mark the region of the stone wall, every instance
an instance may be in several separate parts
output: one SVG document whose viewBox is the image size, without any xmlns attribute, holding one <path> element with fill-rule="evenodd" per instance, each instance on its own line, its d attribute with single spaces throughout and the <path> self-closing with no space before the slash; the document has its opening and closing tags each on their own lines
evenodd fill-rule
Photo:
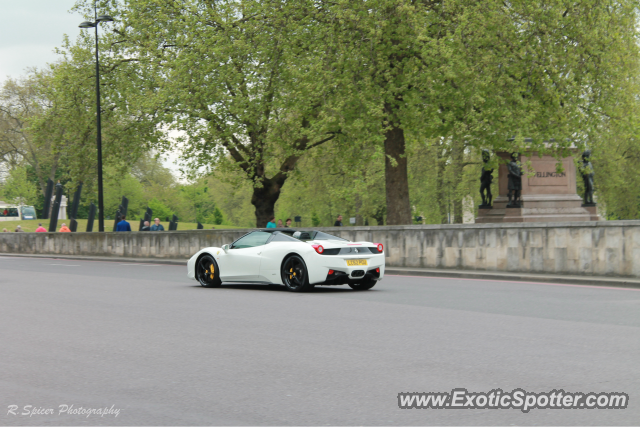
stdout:
<svg viewBox="0 0 640 427">
<path fill-rule="evenodd" d="M 324 231 L 355 241 L 360 240 L 384 243 L 388 266 L 446 268 L 477 270 L 620 276 L 640 277 L 640 221 L 601 221 L 591 222 L 508 224 L 482 224 L 320 228 Z M 90 233 L 0 233 L 0 253 L 135 257 L 146 258 L 187 258 L 202 248 L 230 243 L 250 230 L 195 230 L 174 232 Z"/>
</svg>

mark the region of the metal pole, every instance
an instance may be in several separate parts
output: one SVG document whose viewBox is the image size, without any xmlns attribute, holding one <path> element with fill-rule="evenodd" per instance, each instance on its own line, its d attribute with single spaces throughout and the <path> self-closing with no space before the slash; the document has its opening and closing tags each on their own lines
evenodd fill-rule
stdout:
<svg viewBox="0 0 640 427">
<path fill-rule="evenodd" d="M 99 23 L 97 20 L 97 8 L 94 3 L 95 25 L 95 40 L 96 48 L 95 52 L 96 60 L 96 82 L 97 128 L 97 147 L 98 155 L 97 153 L 98 169 L 98 212 L 99 232 L 104 232 L 104 214 L 103 191 L 102 160 L 101 120 L 100 91 L 99 62 L 98 43 L 98 29 Z"/>
</svg>

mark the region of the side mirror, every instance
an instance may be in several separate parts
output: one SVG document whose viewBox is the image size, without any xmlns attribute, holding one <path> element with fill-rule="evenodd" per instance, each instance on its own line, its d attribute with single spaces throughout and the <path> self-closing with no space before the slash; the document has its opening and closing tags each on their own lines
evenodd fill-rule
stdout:
<svg viewBox="0 0 640 427">
<path fill-rule="evenodd" d="M 230 245 L 226 244 L 222 246 L 223 251 L 226 253 L 227 253 L 229 249 L 229 246 Z"/>
</svg>

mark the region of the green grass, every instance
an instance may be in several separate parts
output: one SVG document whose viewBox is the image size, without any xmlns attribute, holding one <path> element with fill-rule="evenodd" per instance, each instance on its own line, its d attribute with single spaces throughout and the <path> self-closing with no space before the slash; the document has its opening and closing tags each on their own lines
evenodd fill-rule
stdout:
<svg viewBox="0 0 640 427">
<path fill-rule="evenodd" d="M 48 229 L 49 225 L 49 220 L 25 220 L 21 221 L 0 221 L 0 232 L 5 228 L 10 232 L 14 232 L 17 225 L 20 225 L 23 231 L 28 232 L 34 232 L 38 226 L 38 223 L 42 223 L 44 228 Z M 178 231 L 195 230 L 197 229 L 197 223 L 190 223 L 178 222 Z M 235 229 L 246 228 L 242 227 L 227 225 L 203 224 L 204 229 L 211 229 L 213 226 L 216 229 Z M 83 232 L 86 230 L 87 220 L 79 218 L 77 232 Z M 105 220 L 105 231 L 113 231 L 114 220 Z M 137 232 L 139 225 L 139 221 L 129 221 L 133 230 Z M 69 226 L 69 220 L 58 220 L 57 229 L 58 231 L 64 222 Z M 97 232 L 98 226 L 98 222 L 96 218 L 93 225 L 93 230 Z M 167 230 L 169 225 L 167 222 L 162 222 L 163 225 Z"/>
</svg>

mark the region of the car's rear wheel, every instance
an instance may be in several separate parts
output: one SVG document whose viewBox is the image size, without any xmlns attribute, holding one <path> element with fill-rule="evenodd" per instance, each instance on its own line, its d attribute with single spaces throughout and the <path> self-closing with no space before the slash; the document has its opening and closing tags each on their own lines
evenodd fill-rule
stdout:
<svg viewBox="0 0 640 427">
<path fill-rule="evenodd" d="M 283 283 L 289 291 L 298 292 L 303 292 L 312 289 L 315 285 L 310 284 L 306 265 L 301 257 L 297 255 L 291 255 L 283 262 L 282 267 L 281 275 Z"/>
<path fill-rule="evenodd" d="M 350 280 L 349 280 L 348 284 L 352 289 L 357 290 L 368 290 L 375 286 L 376 282 L 378 281 L 372 278 L 366 278 L 358 281 Z"/>
<path fill-rule="evenodd" d="M 196 265 L 196 277 L 201 286 L 206 287 L 219 287 L 221 284 L 219 269 L 216 262 L 212 256 L 207 254 L 199 258 Z"/>
</svg>

